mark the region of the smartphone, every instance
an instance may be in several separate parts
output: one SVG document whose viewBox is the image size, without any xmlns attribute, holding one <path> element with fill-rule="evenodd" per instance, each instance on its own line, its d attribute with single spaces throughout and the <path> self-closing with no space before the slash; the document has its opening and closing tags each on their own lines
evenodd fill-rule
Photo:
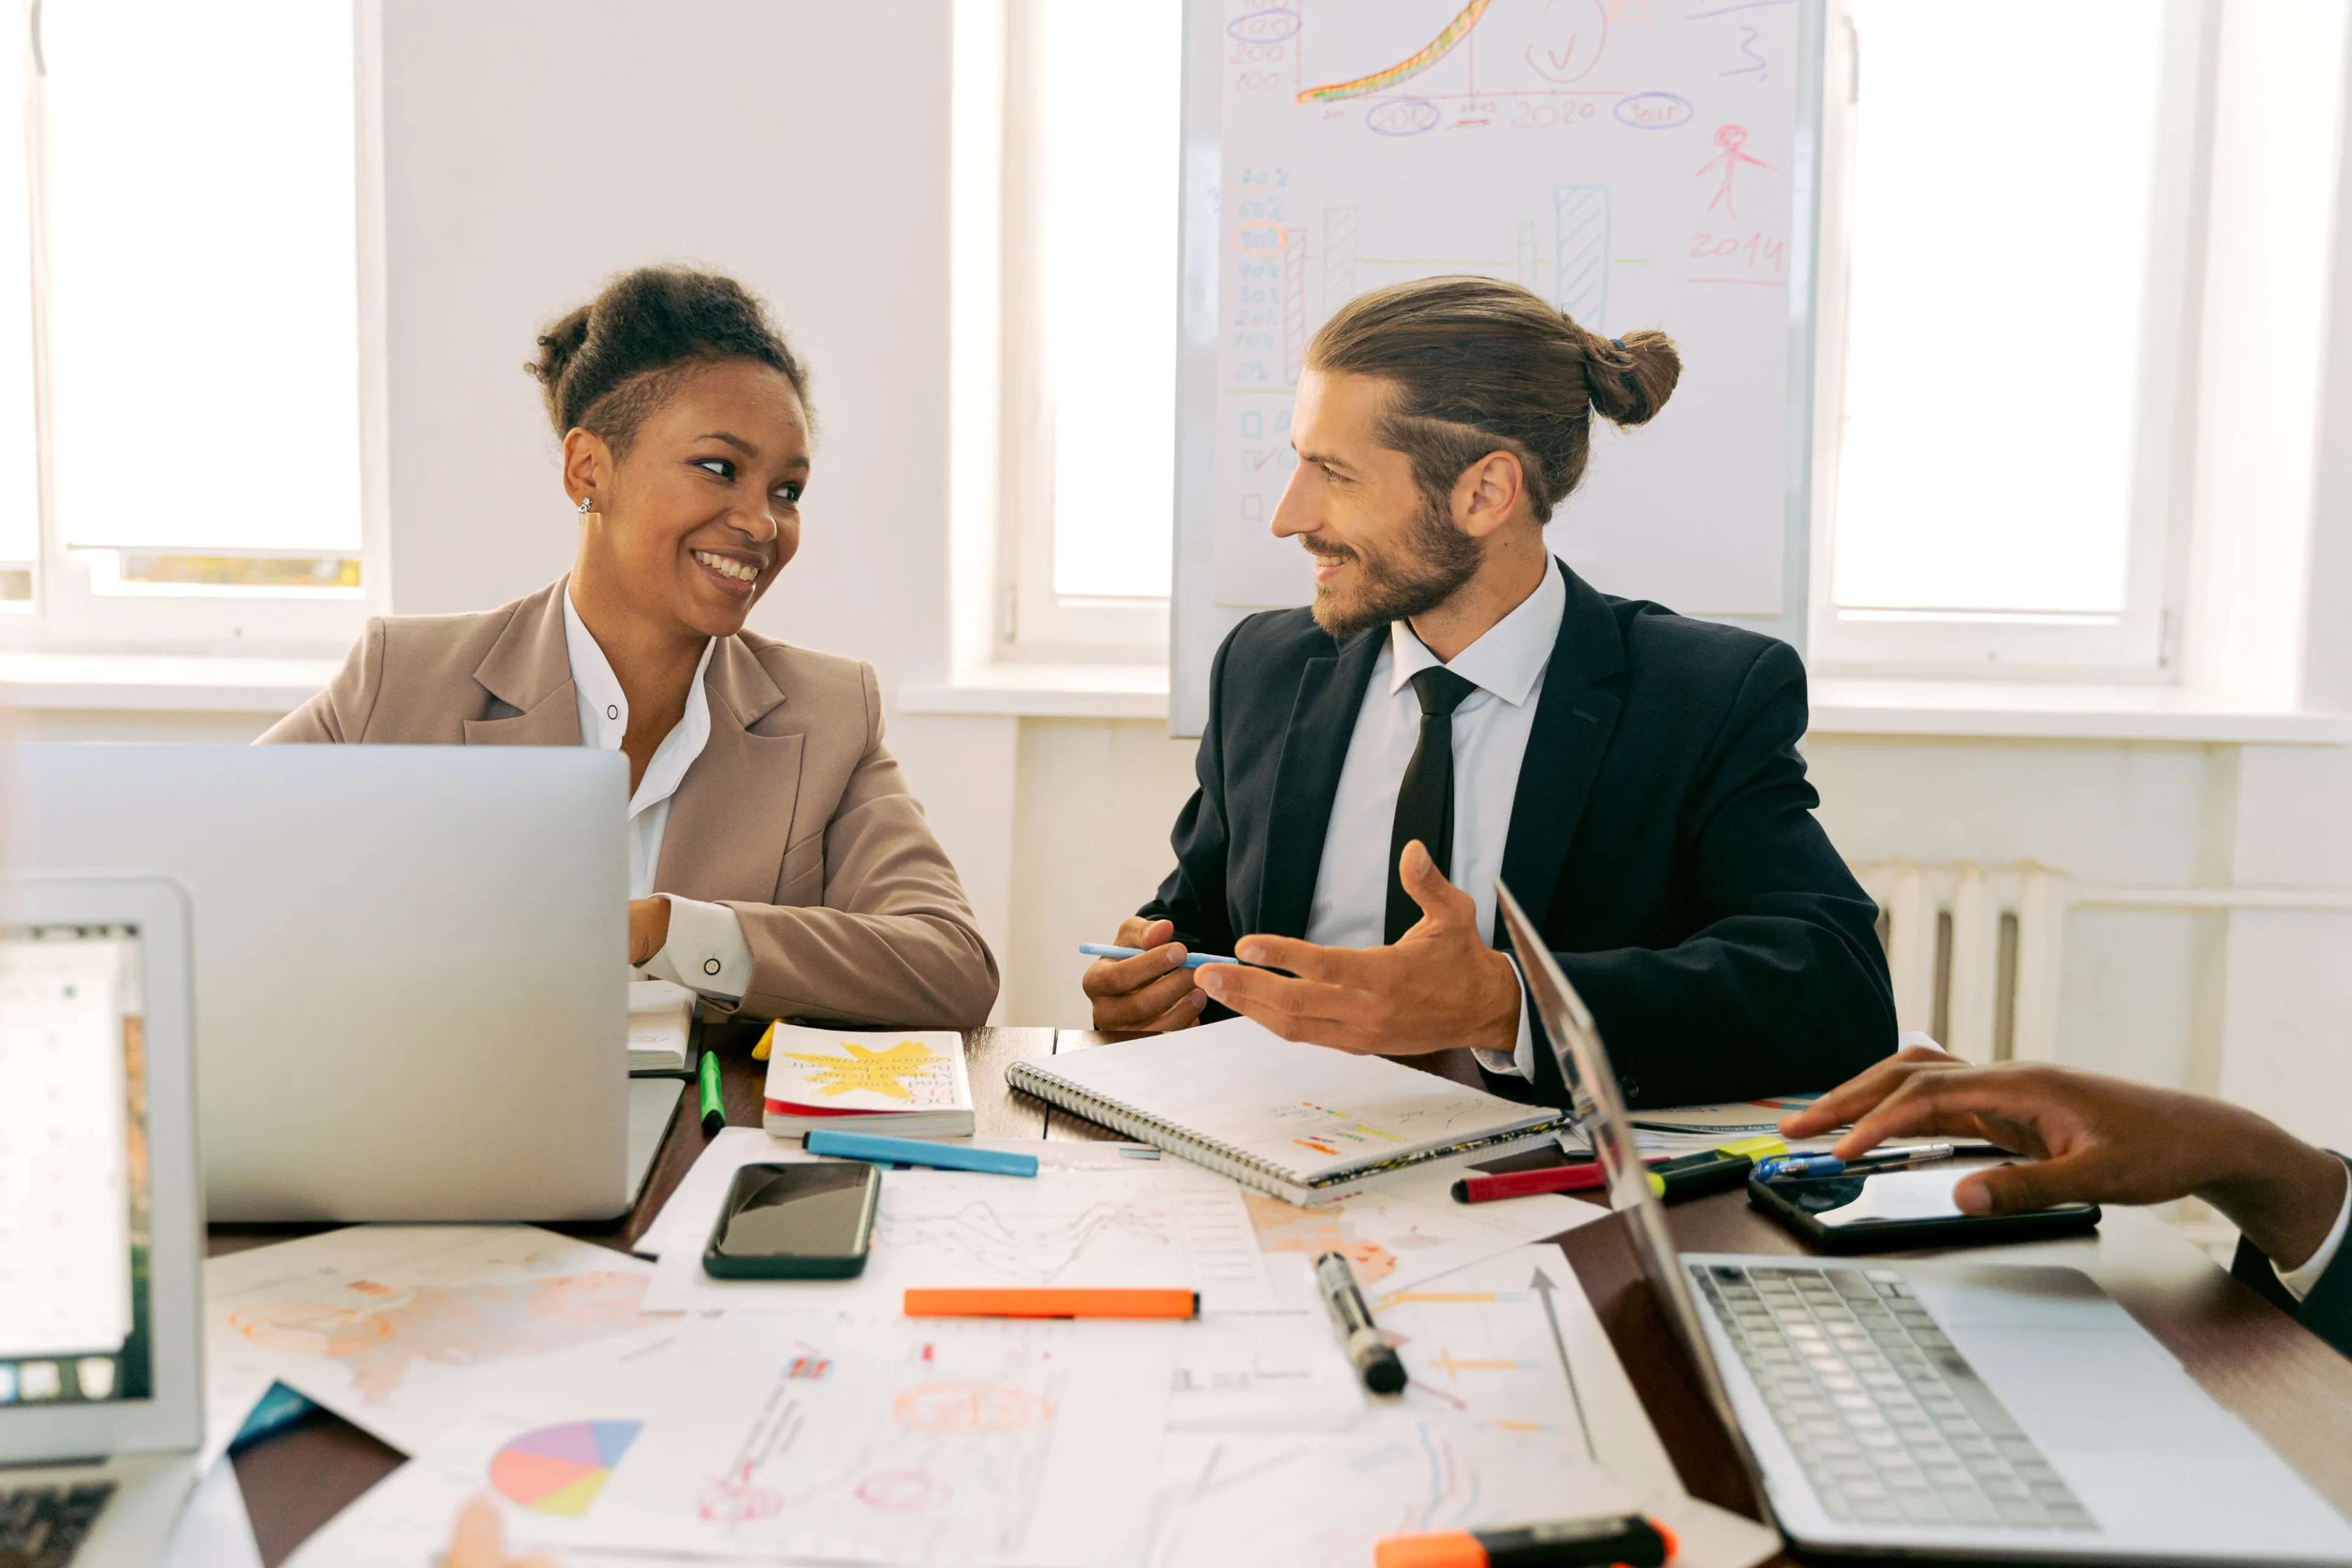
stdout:
<svg viewBox="0 0 2352 1568">
<path fill-rule="evenodd" d="M 1984 1163 L 1974 1162 L 1881 1172 L 1767 1181 L 1751 1178 L 1748 1186 L 1751 1205 L 1771 1215 L 1822 1252 L 1835 1254 L 2015 1242 L 2089 1232 L 2100 1223 L 2101 1212 L 2096 1204 L 2074 1203 L 2012 1215 L 1978 1216 L 1961 1213 L 1952 1199 L 1952 1187 Z"/>
<path fill-rule="evenodd" d="M 882 1168 L 864 1162 L 746 1164 L 737 1171 L 702 1258 L 706 1274 L 723 1279 L 835 1279 L 858 1276 L 865 1267 L 880 1193 Z"/>
</svg>

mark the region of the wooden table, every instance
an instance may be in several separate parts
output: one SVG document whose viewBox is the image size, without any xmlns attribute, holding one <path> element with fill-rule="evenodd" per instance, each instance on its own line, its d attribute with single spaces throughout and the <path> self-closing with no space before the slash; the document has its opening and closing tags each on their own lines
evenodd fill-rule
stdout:
<svg viewBox="0 0 2352 1568">
<path fill-rule="evenodd" d="M 2335 1353 L 2147 1214 L 2110 1208 L 2099 1239 L 1998 1250 L 2084 1268 L 2144 1324 L 2218 1401 L 2239 1415 L 2339 1509 L 2352 1515 L 2352 1363 Z M 1622 1226 L 1612 1217 L 1559 1238 L 1691 1493 L 1754 1518 L 1756 1512 L 1727 1436 L 1706 1405 L 1653 1299 Z M 400 1453 L 321 1410 L 241 1451 L 233 1461 L 264 1563 L 273 1568 L 349 1502 L 404 1461 Z M 1076 1141 L 1116 1135 L 1004 1087 L 1005 1065 L 1054 1053 L 1057 1036 L 1050 1029 L 987 1028 L 965 1037 L 981 1134 Z M 1670 1212 L 1676 1243 L 1688 1251 L 1793 1253 L 1802 1250 L 1788 1233 L 1751 1211 L 1738 1192 L 1679 1205 Z M 686 1095 L 636 1207 L 611 1225 L 552 1226 L 578 1237 L 625 1250 L 659 1211 L 702 1149 L 697 1101 Z M 763 1067 L 748 1059 L 753 1033 L 740 1029 L 717 1037 L 729 1124 L 760 1125 Z M 321 1226 L 214 1226 L 209 1251 L 217 1255 L 327 1228 Z M 1063 1050 L 1098 1044 L 1098 1037 L 1063 1033 Z"/>
</svg>

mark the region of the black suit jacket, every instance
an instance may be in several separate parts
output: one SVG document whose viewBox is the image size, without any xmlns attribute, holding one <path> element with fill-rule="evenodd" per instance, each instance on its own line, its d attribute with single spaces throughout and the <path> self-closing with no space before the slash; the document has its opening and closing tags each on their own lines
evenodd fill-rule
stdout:
<svg viewBox="0 0 2352 1568">
<path fill-rule="evenodd" d="M 2281 1282 L 2268 1257 L 2242 1237 L 2231 1269 L 2233 1276 L 2284 1310 L 2339 1352 L 2352 1358 L 2352 1237 L 2347 1239 L 2308 1295 L 2299 1303 Z"/>
<path fill-rule="evenodd" d="M 1829 1088 L 1893 1050 L 1895 1030 L 1891 985 L 1872 904 L 1811 815 L 1819 802 L 1795 746 L 1808 724 L 1803 667 L 1788 645 L 1748 632 L 1678 616 L 1654 604 L 1602 596 L 1560 563 L 1569 602 L 1544 681 L 1515 797 L 1501 872 L 1595 1016 L 1629 1100 L 1662 1107 Z M 1173 921 L 1178 940 L 1201 952 L 1227 952 L 1244 933 L 1304 936 L 1336 788 L 1386 626 L 1338 644 L 1302 609 L 1258 614 L 1235 627 L 1216 654 L 1196 790 L 1171 834 L 1178 864 L 1141 914 Z M 1538 1048 L 1537 1100 L 1564 1103 L 1550 1051 Z M 1502 1078 L 1494 1087 L 1525 1096 L 1523 1081 Z"/>
</svg>

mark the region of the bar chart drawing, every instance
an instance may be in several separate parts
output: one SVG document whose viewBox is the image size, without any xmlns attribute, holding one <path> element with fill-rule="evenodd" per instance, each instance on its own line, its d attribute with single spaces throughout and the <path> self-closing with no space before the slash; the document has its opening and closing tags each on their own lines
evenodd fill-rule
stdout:
<svg viewBox="0 0 2352 1568">
<path fill-rule="evenodd" d="M 1612 258 L 1610 248 L 1611 195 L 1606 185 L 1561 185 L 1554 190 L 1557 235 L 1554 301 L 1559 310 L 1588 330 L 1602 331 L 1606 314 Z"/>
<path fill-rule="evenodd" d="M 1285 384 L 1296 387 L 1302 369 L 1310 330 L 1306 287 L 1307 243 L 1304 229 L 1286 232 L 1280 258 L 1283 269 L 1283 315 Z"/>
<path fill-rule="evenodd" d="M 1324 208 L 1324 236 L 1321 262 L 1322 307 L 1326 318 L 1358 294 L 1355 276 L 1360 230 L 1360 208 L 1353 205 Z"/>
</svg>

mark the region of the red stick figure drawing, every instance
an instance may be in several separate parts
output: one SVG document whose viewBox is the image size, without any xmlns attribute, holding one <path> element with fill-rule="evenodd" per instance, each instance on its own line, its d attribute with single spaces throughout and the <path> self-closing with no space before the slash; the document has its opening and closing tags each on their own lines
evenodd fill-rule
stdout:
<svg viewBox="0 0 2352 1568">
<path fill-rule="evenodd" d="M 1738 218 L 1734 195 L 1734 180 L 1738 166 L 1745 163 L 1765 170 L 1773 167 L 1747 153 L 1743 149 L 1748 134 L 1745 127 L 1727 123 L 1717 127 L 1713 142 L 1723 151 L 1695 173 L 1701 176 L 1720 165 L 1723 174 L 1718 187 L 1707 205 L 1710 213 L 1720 204 L 1734 221 Z"/>
</svg>

